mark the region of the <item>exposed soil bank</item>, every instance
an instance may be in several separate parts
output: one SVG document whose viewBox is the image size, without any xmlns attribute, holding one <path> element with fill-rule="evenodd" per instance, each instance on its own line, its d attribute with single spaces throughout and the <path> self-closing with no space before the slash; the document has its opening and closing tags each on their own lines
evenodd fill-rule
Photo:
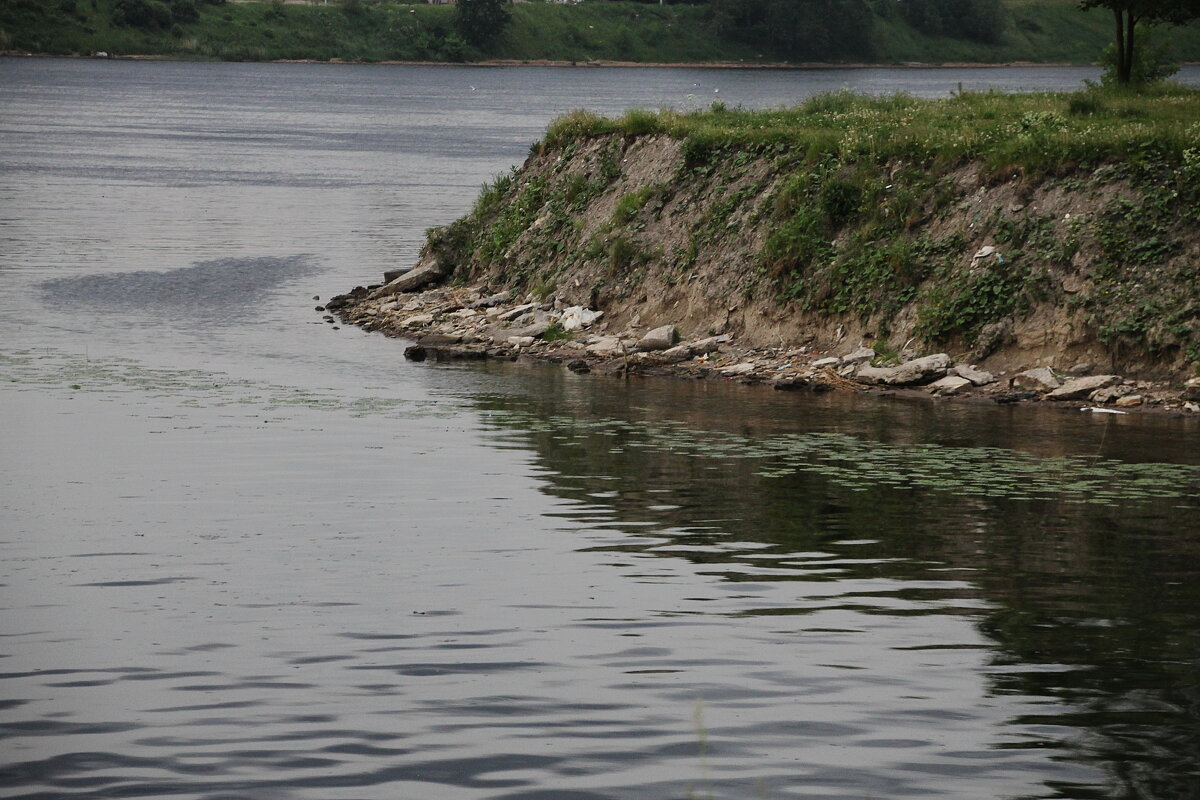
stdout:
<svg viewBox="0 0 1200 800">
<path fill-rule="evenodd" d="M 994 130 L 942 131 L 940 136 L 1000 137 L 1012 164 L 913 155 L 910 142 L 892 159 L 880 155 L 869 125 L 887 113 L 900 121 L 889 142 L 906 141 L 927 108 L 906 99 L 898 109 L 835 97 L 813 101 L 818 119 L 845 126 L 840 134 L 820 124 L 796 138 L 753 139 L 756 116 L 739 116 L 720 130 L 739 130 L 740 141 L 721 140 L 687 118 L 687 134 L 658 132 L 666 124 L 632 114 L 617 123 L 634 132 L 595 134 L 613 125 L 574 117 L 556 123 L 522 168 L 485 190 L 471 215 L 431 234 L 416 269 L 379 287 L 358 290 L 329 304 L 345 321 L 425 343 L 432 357 L 549 357 L 589 371 L 660 372 L 771 383 L 779 388 L 909 389 L 1012 401 L 1047 399 L 1096 407 L 1196 409 L 1200 386 L 1200 153 L 1183 141 L 1183 156 L 1046 163 L 1040 152 L 1102 127 L 1102 107 L 1073 133 L 1066 117 L 1054 111 L 1027 111 L 1014 121 L 999 118 L 988 97 L 952 100 Z M 1185 133 L 1200 147 L 1200 125 L 1184 117 Z M 1013 102 L 1067 104 L 1065 95 Z M 1074 108 L 1111 101 L 1094 97 L 1071 99 Z M 1113 107 L 1113 119 L 1124 119 L 1133 107 Z"/>
</svg>

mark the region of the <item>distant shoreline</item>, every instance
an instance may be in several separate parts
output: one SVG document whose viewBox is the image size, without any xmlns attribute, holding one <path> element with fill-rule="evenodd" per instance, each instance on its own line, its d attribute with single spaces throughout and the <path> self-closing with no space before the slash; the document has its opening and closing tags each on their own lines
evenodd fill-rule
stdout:
<svg viewBox="0 0 1200 800">
<path fill-rule="evenodd" d="M 281 59 L 254 61 L 182 58 L 173 56 L 148 54 L 98 55 L 70 55 L 13 51 L 0 51 L 0 57 L 142 61 L 165 61 L 185 63 L 257 63 L 397 66 L 495 67 L 649 68 L 771 70 L 894 69 L 1031 68 L 1093 67 L 1097 65 L 1065 62 L 1036 62 L 1022 61 L 1000 62 L 942 62 L 934 63 L 916 62 L 880 63 L 860 62 L 783 62 L 761 63 L 729 62 L 641 62 L 610 60 L 575 61 L 542 59 L 491 59 L 468 62 L 385 60 L 365 61 L 338 59 Z M 1181 66 L 1196 66 L 1199 62 L 1188 62 Z"/>
</svg>

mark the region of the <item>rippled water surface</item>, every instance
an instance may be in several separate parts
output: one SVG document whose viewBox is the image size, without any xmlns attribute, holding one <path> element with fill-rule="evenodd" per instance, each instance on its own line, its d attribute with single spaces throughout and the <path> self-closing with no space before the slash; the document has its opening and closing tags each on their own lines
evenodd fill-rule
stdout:
<svg viewBox="0 0 1200 800">
<path fill-rule="evenodd" d="M 1091 69 L 738 71 L 191 64 L 0 59 L 0 518 L 0 796 L 30 798 L 882 798 L 1184 798 L 1200 796 L 1200 427 L 1195 420 L 792 395 L 726 385 L 578 377 L 549 366 L 409 364 L 398 341 L 324 324 L 315 302 L 413 260 L 425 229 L 463 213 L 483 181 L 517 163 L 552 116 L 580 106 L 613 113 L 629 106 L 776 105 L 839 86 L 937 96 L 958 88 L 1074 88 Z"/>
</svg>

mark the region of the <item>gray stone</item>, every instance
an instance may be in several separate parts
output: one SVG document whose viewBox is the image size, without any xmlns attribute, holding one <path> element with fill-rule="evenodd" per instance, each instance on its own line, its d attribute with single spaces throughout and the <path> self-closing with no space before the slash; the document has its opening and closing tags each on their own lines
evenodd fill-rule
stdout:
<svg viewBox="0 0 1200 800">
<path fill-rule="evenodd" d="M 1113 386 L 1121 381 L 1120 376 L 1112 375 L 1098 375 L 1071 379 L 1058 388 L 1051 391 L 1046 395 L 1046 399 L 1067 401 L 1084 399 L 1097 390 Z"/>
<path fill-rule="evenodd" d="M 927 389 L 934 394 L 948 396 L 956 395 L 970 388 L 975 384 L 965 377 L 948 375 L 928 385 Z"/>
<path fill-rule="evenodd" d="M 527 326 L 509 331 L 509 337 L 532 337 L 537 338 L 542 336 L 550 328 L 551 322 L 543 320 L 532 323 Z"/>
<path fill-rule="evenodd" d="M 995 382 L 995 378 L 992 373 L 978 369 L 972 365 L 957 365 L 950 369 L 948 374 L 964 378 L 971 382 L 974 386 L 981 386 L 990 384 Z"/>
<path fill-rule="evenodd" d="M 865 363 L 869 363 L 876 355 L 875 351 L 870 348 L 862 347 L 840 358 L 841 364 L 854 365 Z"/>
<path fill-rule="evenodd" d="M 621 355 L 625 353 L 626 349 L 620 339 L 615 336 L 607 336 L 605 337 L 600 337 L 594 342 L 587 346 L 587 352 L 604 357 Z"/>
<path fill-rule="evenodd" d="M 512 294 L 506 290 L 497 294 L 482 298 L 470 304 L 470 308 L 477 309 L 484 309 L 493 307 L 508 301 Z"/>
<path fill-rule="evenodd" d="M 516 347 L 527 347 L 533 344 L 537 340 L 531 336 L 509 336 L 506 341 L 509 344 Z"/>
<path fill-rule="evenodd" d="M 433 323 L 434 319 L 434 314 L 419 314 L 404 319 L 401 324 L 405 327 L 412 327 L 429 325 Z"/>
<path fill-rule="evenodd" d="M 636 349 L 640 351 L 651 351 L 666 350 L 675 345 L 677 338 L 677 331 L 675 325 L 665 325 L 650 331 L 641 338 L 637 344 Z"/>
<path fill-rule="evenodd" d="M 1186 381 L 1180 398 L 1187 401 L 1200 401 L 1200 377 L 1193 377 Z"/>
<path fill-rule="evenodd" d="M 528 303 L 491 315 L 500 321 L 511 321 L 536 308 L 537 304 L 533 303 Z"/>
<path fill-rule="evenodd" d="M 720 374 L 727 376 L 736 376 L 749 374 L 756 368 L 756 364 L 752 362 L 743 362 L 738 364 L 720 369 Z"/>
<path fill-rule="evenodd" d="M 1113 403 L 1122 397 L 1133 394 L 1135 390 L 1131 387 L 1120 385 L 1116 385 L 1096 390 L 1087 397 L 1092 402 L 1103 404 Z"/>
<path fill-rule="evenodd" d="M 839 366 L 843 363 L 841 357 L 827 357 L 812 362 L 811 366 L 818 369 L 825 368 L 831 368 Z"/>
<path fill-rule="evenodd" d="M 1047 392 L 1052 391 L 1062 386 L 1061 382 L 1047 366 L 1024 371 L 1014 376 L 1011 381 L 1011 388 L 1018 391 L 1024 390 L 1029 391 Z"/>
<path fill-rule="evenodd" d="M 388 296 L 404 292 L 411 292 L 442 280 L 450 273 L 453 265 L 445 262 L 431 255 L 425 254 L 413 269 L 400 275 L 374 291 L 371 296 L 377 298 Z"/>
<path fill-rule="evenodd" d="M 915 359 L 893 367 L 880 368 L 865 366 L 858 369 L 855 376 L 858 380 L 865 383 L 901 386 L 925 384 L 943 377 L 951 365 L 951 358 L 946 354 L 942 353 Z"/>
</svg>

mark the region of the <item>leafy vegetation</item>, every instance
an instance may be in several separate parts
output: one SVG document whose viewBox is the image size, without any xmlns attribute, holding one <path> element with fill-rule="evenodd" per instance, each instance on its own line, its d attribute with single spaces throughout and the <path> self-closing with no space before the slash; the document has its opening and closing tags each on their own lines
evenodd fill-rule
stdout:
<svg viewBox="0 0 1200 800">
<path fill-rule="evenodd" d="M 906 313 L 905 333 L 931 344 L 988 347 L 996 324 L 1017 320 L 1042 303 L 1072 309 L 1108 345 L 1155 356 L 1183 353 L 1200 362 L 1200 270 L 1185 255 L 1200 244 L 1200 91 L 1166 84 L 1140 93 L 1096 86 L 1080 93 L 966 94 L 933 101 L 904 96 L 871 97 L 839 92 L 815 97 L 794 108 L 750 112 L 717 106 L 699 113 L 633 111 L 612 120 L 577 111 L 553 123 L 534 150 L 534 167 L 517 177 L 505 176 L 481 195 L 455 259 L 469 279 L 553 281 L 629 298 L 677 286 L 700 275 L 735 273 L 738 292 L 812 314 L 855 318 L 887 338 L 897 317 Z M 672 180 L 652 179 L 623 167 L 627 150 L 643 137 L 675 140 L 677 159 Z M 1070 273 L 1078 286 L 1066 293 L 1062 279 Z M 980 199 L 993 190 L 1001 200 Z"/>
<path fill-rule="evenodd" d="M 580 63 L 602 60 L 667 63 L 692 62 L 761 63 L 821 61 L 883 62 L 978 62 L 1045 61 L 1087 63 L 1096 60 L 1111 37 L 1111 20 L 1104 13 L 1079 11 L 1075 0 L 811 0 L 704 0 L 694 3 L 590 2 L 574 5 L 540 2 L 513 4 L 492 0 L 470 0 L 459 8 L 379 0 L 332 0 L 327 4 L 296 4 L 275 0 L 229 3 L 219 0 L 0 0 L 0 48 L 52 54 L 152 54 L 183 58 L 239 60 L 292 59 L 379 61 L 555 60 Z M 1164 52 L 1165 60 L 1200 60 L 1200 25 L 1173 28 L 1174 51 Z"/>
</svg>

